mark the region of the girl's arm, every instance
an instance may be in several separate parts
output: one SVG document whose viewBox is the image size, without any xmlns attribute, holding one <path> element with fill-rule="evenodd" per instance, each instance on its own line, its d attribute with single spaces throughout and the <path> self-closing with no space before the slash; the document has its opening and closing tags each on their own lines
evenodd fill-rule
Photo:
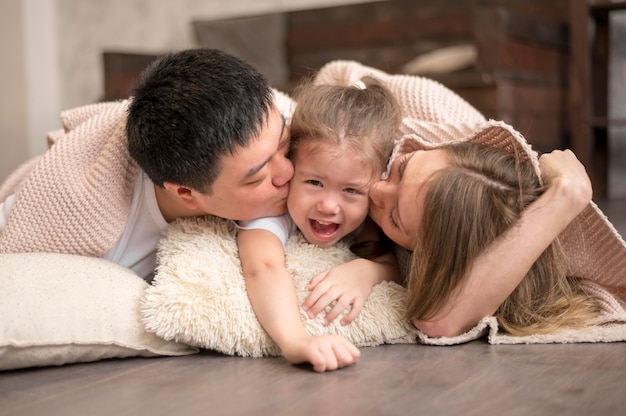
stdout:
<svg viewBox="0 0 626 416">
<path fill-rule="evenodd" d="M 276 343 L 287 360 L 292 363 L 310 362 L 316 371 L 332 370 L 354 364 L 361 354 L 356 347 L 342 337 L 332 335 L 315 337 L 308 335 L 300 318 L 293 282 L 286 268 L 283 245 L 279 238 L 267 230 L 254 229 L 252 230 L 239 230 L 237 239 L 247 292 L 253 309 L 262 326 Z"/>
<path fill-rule="evenodd" d="M 385 253 L 369 258 L 359 258 L 334 267 L 313 277 L 307 287 L 311 292 L 301 307 L 307 312 L 309 317 L 313 318 L 336 300 L 336 302 L 324 317 L 324 321 L 327 326 L 350 306 L 350 311 L 340 319 L 340 325 L 347 325 L 355 319 L 362 309 L 374 286 L 383 281 L 398 281 L 399 274 L 396 259 L 392 249 Z M 355 243 L 366 241 L 379 241 L 382 234 L 374 222 L 368 219 L 365 224 Z"/>
<path fill-rule="evenodd" d="M 591 183 L 583 166 L 571 151 L 557 151 L 541 156 L 539 160 L 544 182 L 550 186 L 543 195 L 526 209 L 519 224 L 501 236 L 474 263 L 465 284 L 459 287 L 458 291 L 448 299 L 445 306 L 429 321 L 414 320 L 412 324 L 431 337 L 454 336 L 462 334 L 474 326 L 483 317 L 494 314 L 501 303 L 509 296 L 544 250 L 590 202 L 592 195 Z"/>
</svg>

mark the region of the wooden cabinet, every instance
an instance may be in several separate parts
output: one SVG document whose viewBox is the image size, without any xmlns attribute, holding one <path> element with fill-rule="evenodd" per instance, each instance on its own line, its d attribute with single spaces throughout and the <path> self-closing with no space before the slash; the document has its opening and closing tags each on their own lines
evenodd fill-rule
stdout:
<svg viewBox="0 0 626 416">
<path fill-rule="evenodd" d="M 610 120 L 608 116 L 608 91 L 610 44 L 610 15 L 612 11 L 626 10 L 626 1 L 588 0 L 571 0 L 569 14 L 570 35 L 569 94 L 568 108 L 571 139 L 571 147 L 586 167 L 594 186 L 594 197 L 608 197 L 609 145 L 609 127 L 613 124 L 626 125 L 626 120 Z"/>
<path fill-rule="evenodd" d="M 332 59 L 352 59 L 394 73 L 401 73 L 403 65 L 421 54 L 449 46 L 463 44 L 476 45 L 478 58 L 471 67 L 450 73 L 422 74 L 440 82 L 457 92 L 487 117 L 505 121 L 524 134 L 528 141 L 541 151 L 547 151 L 568 146 L 567 102 L 568 52 L 568 0 L 475 0 L 471 1 L 441 0 L 436 2 L 424 0 L 393 0 L 387 1 L 292 12 L 288 13 L 287 56 L 292 84 Z"/>
<path fill-rule="evenodd" d="M 153 54 L 124 52 L 107 51 L 102 54 L 104 69 L 104 101 L 110 101 L 127 98 L 131 94 L 132 88 L 137 81 L 143 69 L 149 65 L 158 55 Z"/>
</svg>

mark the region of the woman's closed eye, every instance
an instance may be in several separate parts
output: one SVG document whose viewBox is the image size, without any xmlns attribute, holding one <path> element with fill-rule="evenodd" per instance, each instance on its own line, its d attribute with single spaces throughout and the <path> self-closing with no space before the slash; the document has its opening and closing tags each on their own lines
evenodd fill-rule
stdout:
<svg viewBox="0 0 626 416">
<path fill-rule="evenodd" d="M 401 177 L 402 177 L 406 164 L 412 155 L 412 153 L 401 158 L 398 163 L 396 167 L 396 171 L 400 178 Z"/>
</svg>

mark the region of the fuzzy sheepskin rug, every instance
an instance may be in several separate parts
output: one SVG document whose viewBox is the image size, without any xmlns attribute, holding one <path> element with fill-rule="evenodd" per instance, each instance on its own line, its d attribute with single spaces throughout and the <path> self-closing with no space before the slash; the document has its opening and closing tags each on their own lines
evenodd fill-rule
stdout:
<svg viewBox="0 0 626 416">
<path fill-rule="evenodd" d="M 255 357 L 280 355 L 280 350 L 261 326 L 252 309 L 247 295 L 235 238 L 236 229 L 232 223 L 221 218 L 183 218 L 171 225 L 159 248 L 159 265 L 153 284 L 147 288 L 141 301 L 140 309 L 146 329 L 166 340 L 174 340 L 195 347 L 213 350 L 226 354 Z M 514 336 L 500 330 L 495 316 L 486 317 L 466 333 L 455 337 L 432 338 L 417 330 L 402 318 L 405 311 L 406 288 L 392 282 L 384 282 L 374 287 L 360 314 L 351 324 L 342 327 L 336 319 L 329 327 L 323 324 L 323 313 L 311 320 L 301 309 L 301 319 L 309 334 L 339 334 L 360 347 L 384 344 L 415 343 L 434 345 L 453 345 L 468 342 L 485 336 L 490 344 L 528 344 L 626 341 L 626 315 L 619 304 L 606 304 L 610 313 L 596 325 L 544 335 Z M 302 304 L 308 293 L 306 285 L 313 276 L 334 266 L 354 258 L 347 245 L 341 244 L 325 249 L 309 244 L 299 233 L 290 237 L 286 247 L 286 258 L 288 269 L 294 280 L 298 302 Z"/>
<path fill-rule="evenodd" d="M 280 350 L 263 329 L 253 311 L 247 295 L 236 243 L 234 225 L 227 221 L 215 218 L 184 218 L 171 225 L 159 248 L 159 266 L 153 283 L 146 291 L 141 303 L 141 309 L 146 329 L 167 340 L 174 340 L 193 346 L 214 350 L 225 354 L 256 357 L 280 355 Z M 384 282 L 374 287 L 357 319 L 344 327 L 336 320 L 328 326 L 323 325 L 323 313 L 311 320 L 301 309 L 301 318 L 309 334 L 340 334 L 358 346 L 403 343 L 416 343 L 416 330 L 403 319 L 406 291 L 402 286 L 392 282 Z M 300 305 L 309 293 L 305 287 L 314 275 L 354 258 L 347 245 L 341 244 L 325 249 L 309 244 L 297 233 L 289 239 L 286 248 L 286 258 L 288 269 L 294 280 Z"/>
</svg>

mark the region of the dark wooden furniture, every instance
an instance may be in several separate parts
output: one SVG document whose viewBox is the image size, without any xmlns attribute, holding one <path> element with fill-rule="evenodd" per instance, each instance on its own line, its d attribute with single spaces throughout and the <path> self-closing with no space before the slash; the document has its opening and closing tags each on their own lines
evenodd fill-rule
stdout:
<svg viewBox="0 0 626 416">
<path fill-rule="evenodd" d="M 567 121 L 567 86 L 569 54 L 568 21 L 569 0 L 475 0 L 469 1 L 447 0 L 390 0 L 287 12 L 271 15 L 213 21 L 191 21 L 199 46 L 220 47 L 256 64 L 273 81 L 273 85 L 287 92 L 304 76 L 308 76 L 327 62 L 337 59 L 355 60 L 391 73 L 402 73 L 404 65 L 422 54 L 445 47 L 466 44 L 476 45 L 477 58 L 471 67 L 450 73 L 422 74 L 439 81 L 455 91 L 473 105 L 487 117 L 507 122 L 523 134 L 531 144 L 541 151 L 569 147 L 569 125 Z M 107 52 L 105 56 L 106 99 L 115 99 L 127 96 L 137 72 L 151 59 L 151 55 Z M 253 34 L 271 32 L 271 36 L 257 36 Z"/>
<path fill-rule="evenodd" d="M 478 52 L 476 62 L 471 68 L 450 73 L 423 74 L 442 83 L 455 91 L 488 117 L 505 121 L 524 134 L 528 141 L 543 152 L 567 146 L 567 77 L 568 49 L 567 22 L 568 0 L 477 0 L 469 1 L 443 0 L 435 2 L 424 0 L 392 0 L 388 1 L 288 12 L 287 54 L 292 85 L 330 60 L 339 59 L 355 60 L 391 73 L 400 73 L 406 63 L 421 54 L 444 47 L 462 44 L 474 44 Z"/>
<path fill-rule="evenodd" d="M 154 54 L 126 52 L 106 51 L 102 55 L 104 70 L 104 94 L 103 101 L 109 101 L 128 98 L 135 84 L 144 68 L 159 56 Z"/>
<path fill-rule="evenodd" d="M 609 126 L 618 123 L 624 124 L 626 120 L 610 120 L 608 116 L 608 91 L 610 44 L 610 15 L 611 11 L 626 10 L 626 1 L 611 2 L 607 0 L 571 0 L 569 13 L 570 25 L 570 52 L 569 115 L 571 142 L 571 147 L 586 167 L 593 184 L 595 196 L 606 197 L 608 193 L 609 149 Z"/>
</svg>

